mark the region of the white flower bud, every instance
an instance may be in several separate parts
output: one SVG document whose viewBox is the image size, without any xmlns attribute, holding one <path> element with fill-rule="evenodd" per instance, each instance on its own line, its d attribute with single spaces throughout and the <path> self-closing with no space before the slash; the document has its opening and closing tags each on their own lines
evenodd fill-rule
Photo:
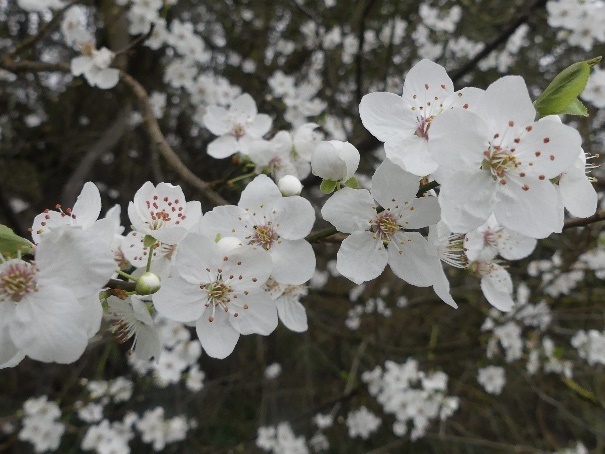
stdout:
<svg viewBox="0 0 605 454">
<path fill-rule="evenodd" d="M 357 169 L 360 161 L 360 153 L 350 142 L 334 141 L 324 141 L 319 144 L 313 153 L 311 163 L 313 175 L 314 174 L 324 179 L 335 181 L 345 181 L 352 177 Z"/>
<path fill-rule="evenodd" d="M 224 237 L 219 240 L 217 244 L 222 254 L 225 254 L 236 248 L 241 247 L 243 244 L 238 238 L 234 237 Z"/>
<path fill-rule="evenodd" d="M 292 175 L 286 175 L 278 181 L 277 185 L 281 193 L 285 196 L 295 196 L 300 195 L 302 190 L 303 186 L 299 179 Z"/>
<path fill-rule="evenodd" d="M 159 276 L 150 272 L 146 272 L 141 275 L 137 281 L 135 289 L 138 295 L 147 295 L 155 293 L 160 289 L 161 285 Z"/>
</svg>

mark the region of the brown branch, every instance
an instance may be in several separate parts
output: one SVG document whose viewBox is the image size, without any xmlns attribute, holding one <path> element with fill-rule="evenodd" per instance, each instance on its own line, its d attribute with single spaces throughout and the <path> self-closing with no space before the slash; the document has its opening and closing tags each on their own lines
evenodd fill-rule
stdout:
<svg viewBox="0 0 605 454">
<path fill-rule="evenodd" d="M 605 220 L 605 211 L 598 211 L 593 215 L 586 218 L 573 218 L 565 220 L 563 229 L 565 229 L 577 227 L 581 227 L 589 225 L 593 223 L 600 222 Z"/>
<path fill-rule="evenodd" d="M 173 169 L 184 180 L 200 191 L 207 199 L 217 205 L 225 205 L 230 203 L 211 188 L 210 184 L 196 176 L 181 160 L 166 140 L 153 113 L 148 94 L 142 85 L 132 77 L 125 72 L 120 71 L 121 79 L 131 90 L 137 99 L 143 112 L 144 126 L 148 134 L 162 155 Z"/>
<path fill-rule="evenodd" d="M 211 188 L 210 184 L 196 176 L 182 161 L 166 140 L 154 115 L 147 92 L 137 80 L 123 71 L 120 71 L 121 80 L 129 87 L 139 102 L 143 114 L 145 130 L 162 155 L 177 174 L 185 181 L 201 192 L 204 197 L 216 205 L 225 205 L 230 203 Z M 15 61 L 9 58 L 0 60 L 0 68 L 13 72 L 33 71 L 38 72 L 53 71 L 70 72 L 70 66 L 61 62 L 55 64 L 36 61 Z"/>
<path fill-rule="evenodd" d="M 546 4 L 548 0 L 536 0 L 529 8 L 527 12 L 514 21 L 498 36 L 490 42 L 478 53 L 470 60 L 458 69 L 450 73 L 451 78 L 454 83 L 474 69 L 476 65 L 493 51 L 508 40 L 520 26 L 527 22 L 537 9 L 543 8 Z"/>
</svg>

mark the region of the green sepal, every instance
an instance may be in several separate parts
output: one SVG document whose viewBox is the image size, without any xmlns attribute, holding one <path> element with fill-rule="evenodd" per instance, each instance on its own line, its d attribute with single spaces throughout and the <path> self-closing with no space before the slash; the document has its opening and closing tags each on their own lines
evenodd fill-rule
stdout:
<svg viewBox="0 0 605 454">
<path fill-rule="evenodd" d="M 358 180 L 354 177 L 351 177 L 344 183 L 346 187 L 352 188 L 355 189 L 359 189 L 360 187 Z"/>
<path fill-rule="evenodd" d="M 29 241 L 15 234 L 12 229 L 4 225 L 0 225 L 0 253 L 6 257 L 17 257 L 20 253 L 24 255 L 33 253 L 34 244 Z"/>
<path fill-rule="evenodd" d="M 216 233 L 218 234 L 215 237 L 214 242 L 217 243 L 221 240 L 222 236 L 220 233 Z"/>
<path fill-rule="evenodd" d="M 323 193 L 327 195 L 332 193 L 336 189 L 337 183 L 337 182 L 333 180 L 326 179 L 324 180 L 323 180 L 320 186 L 320 188 Z"/>
<path fill-rule="evenodd" d="M 573 111 L 580 106 L 571 106 L 577 99 L 584 89 L 590 75 L 590 69 L 600 62 L 601 57 L 597 57 L 590 60 L 575 63 L 565 69 L 558 74 L 540 96 L 536 100 L 534 104 L 539 117 L 558 114 L 569 113 L 565 111 L 571 109 L 570 114 L 578 115 Z"/>
<path fill-rule="evenodd" d="M 155 245 L 157 241 L 155 238 L 150 235 L 146 235 L 144 239 L 144 246 L 145 248 L 149 248 Z"/>
</svg>

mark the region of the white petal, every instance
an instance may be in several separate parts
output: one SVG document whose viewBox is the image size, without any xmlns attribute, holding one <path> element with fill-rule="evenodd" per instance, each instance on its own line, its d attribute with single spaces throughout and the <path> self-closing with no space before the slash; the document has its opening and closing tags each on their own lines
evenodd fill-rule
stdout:
<svg viewBox="0 0 605 454">
<path fill-rule="evenodd" d="M 522 130 L 527 125 L 533 124 L 536 113 L 535 109 L 532 103 L 525 83 L 522 77 L 518 76 L 505 76 L 492 83 L 487 89 L 479 102 L 475 111 L 489 124 L 492 129 L 492 133 L 497 132 L 503 133 L 505 129 L 509 127 L 509 122 L 513 121 L 513 128 Z"/>
<path fill-rule="evenodd" d="M 277 186 L 267 175 L 258 175 L 252 182 L 248 184 L 242 193 L 238 206 L 243 209 L 248 209 L 253 212 L 266 207 L 270 206 L 283 197 Z"/>
<path fill-rule="evenodd" d="M 313 153 L 311 164 L 313 173 L 321 178 L 337 181 L 344 180 L 347 176 L 347 165 L 345 161 L 341 159 L 339 150 L 335 146 L 333 143 L 325 141 L 319 144 Z"/>
<path fill-rule="evenodd" d="M 470 111 L 474 111 L 485 92 L 484 90 L 473 87 L 465 87 L 450 95 L 444 102 L 443 109 L 458 108 L 462 108 Z"/>
<path fill-rule="evenodd" d="M 246 134 L 248 134 L 253 138 L 260 138 L 267 134 L 271 128 L 272 124 L 272 119 L 269 115 L 265 114 L 258 114 L 254 119 L 246 128 Z"/>
<path fill-rule="evenodd" d="M 309 280 L 315 272 L 316 264 L 316 258 L 312 247 L 306 240 L 296 240 L 292 241 L 283 239 L 280 243 L 273 244 L 270 251 L 273 262 L 273 269 L 272 276 L 274 280 L 282 284 L 299 285 Z"/>
<path fill-rule="evenodd" d="M 16 305 L 12 302 L 0 302 L 0 366 L 7 363 L 19 353 L 19 350 L 14 343 L 9 332 L 9 327 L 13 319 Z"/>
<path fill-rule="evenodd" d="M 438 164 L 433 158 L 428 151 L 428 142 L 423 138 L 413 135 L 396 141 L 385 143 L 385 150 L 387 158 L 408 172 L 418 176 L 425 176 L 431 174 L 438 168 Z"/>
<path fill-rule="evenodd" d="M 423 59 L 412 67 L 405 78 L 403 93 L 402 97 L 409 103 L 424 106 L 425 110 L 429 106 L 435 107 L 442 103 L 454 91 L 452 81 L 443 67 L 427 59 Z M 415 101 L 411 98 L 416 95 Z"/>
<path fill-rule="evenodd" d="M 78 302 L 82 310 L 83 320 L 81 326 L 84 328 L 89 339 L 96 335 L 99 331 L 103 316 L 103 309 L 98 293 L 96 293 L 87 297 L 78 298 Z"/>
<path fill-rule="evenodd" d="M 383 271 L 387 264 L 388 256 L 386 249 L 380 240 L 374 239 L 372 232 L 354 232 L 343 241 L 337 255 L 337 270 L 344 276 L 355 283 L 360 284 L 378 277 Z"/>
<path fill-rule="evenodd" d="M 221 237 L 232 236 L 242 240 L 252 231 L 251 227 L 246 227 L 248 216 L 244 210 L 237 206 L 229 205 L 215 207 L 212 211 L 205 213 L 200 222 L 199 231 L 213 241 L 219 234 Z"/>
<path fill-rule="evenodd" d="M 237 308 L 234 307 L 230 312 L 230 321 L 233 327 L 243 335 L 254 334 L 269 335 L 276 329 L 278 322 L 278 318 L 276 305 L 271 299 L 269 294 L 260 289 L 255 291 L 250 291 L 247 295 L 239 294 L 233 305 L 237 302 Z M 233 317 L 233 311 L 238 311 L 238 317 Z M 247 304 L 247 309 L 243 309 L 244 304 Z"/>
<path fill-rule="evenodd" d="M 216 106 L 208 106 L 206 112 L 203 117 L 203 122 L 205 127 L 214 135 L 221 136 L 229 132 L 231 126 L 229 120 L 228 113 L 224 108 Z"/>
<path fill-rule="evenodd" d="M 35 259 L 40 270 L 38 277 L 38 282 L 49 282 L 69 288 L 77 298 L 88 296 L 101 290 L 115 272 L 116 266 L 113 254 L 108 243 L 98 241 L 95 235 L 77 228 L 64 227 L 49 232 L 42 236 L 36 250 Z"/>
<path fill-rule="evenodd" d="M 417 127 L 416 119 L 407 108 L 403 99 L 399 96 L 391 93 L 378 92 L 365 95 L 362 99 L 359 108 L 359 114 L 364 127 L 379 140 L 383 142 L 398 140 L 403 136 L 414 134 Z"/>
<path fill-rule="evenodd" d="M 499 193 L 499 199 L 494 209 L 495 216 L 499 224 L 524 235 L 534 238 L 545 238 L 554 232 L 560 232 L 563 226 L 563 214 L 560 209 L 560 203 L 558 195 L 552 183 L 547 180 L 534 180 L 528 183 L 529 190 L 523 190 L 521 184 L 511 180 Z"/>
<path fill-rule="evenodd" d="M 207 151 L 208 155 L 216 159 L 223 159 L 228 157 L 232 155 L 237 152 L 239 147 L 237 139 L 233 136 L 229 134 L 221 136 L 211 142 L 208 146 Z"/>
<path fill-rule="evenodd" d="M 68 289 L 57 286 L 40 286 L 37 292 L 31 294 L 16 306 L 14 323 L 10 326 L 10 334 L 17 347 L 25 354 L 33 359 L 45 362 L 55 362 L 65 364 L 74 362 L 83 354 L 88 342 L 88 337 L 83 327 L 83 314 L 76 298 Z"/>
<path fill-rule="evenodd" d="M 79 56 L 72 59 L 70 63 L 72 75 L 79 76 L 90 70 L 92 68 L 93 64 L 92 58 L 88 56 Z"/>
<path fill-rule="evenodd" d="M 442 113 L 435 118 L 431 124 L 429 134 L 428 148 L 431 155 L 439 164 L 439 175 L 449 176 L 454 173 L 466 170 L 474 170 L 479 168 L 484 158 L 483 152 L 488 148 L 489 143 L 488 138 L 489 128 L 482 118 L 475 114 L 462 109 L 453 109 Z"/>
<path fill-rule="evenodd" d="M 401 207 L 412 202 L 415 198 L 419 187 L 420 178 L 417 176 L 403 170 L 397 165 L 386 159 L 377 169 L 372 179 L 372 188 L 371 193 L 374 198 L 383 208 L 393 208 L 397 206 Z"/>
<path fill-rule="evenodd" d="M 295 196 L 285 197 L 277 201 L 274 205 L 274 210 L 276 213 L 274 219 L 274 223 L 277 233 L 282 237 L 289 240 L 294 240 L 301 239 L 310 233 L 315 221 L 315 212 L 310 202 L 302 197 Z"/>
<path fill-rule="evenodd" d="M 375 203 L 374 199 L 366 189 L 353 189 L 345 187 L 332 195 L 325 203 L 321 211 L 322 217 L 327 221 L 334 225 L 337 230 L 344 233 L 352 233 L 360 230 L 364 230 L 370 227 L 369 222 L 376 217 L 376 211 L 373 207 Z"/>
<path fill-rule="evenodd" d="M 458 172 L 442 182 L 439 198 L 442 219 L 453 233 L 466 233 L 477 228 L 487 220 L 492 213 L 495 202 L 495 183 L 487 172 L 479 170 L 472 172 Z"/>
<path fill-rule="evenodd" d="M 441 211 L 437 197 L 428 196 L 415 199 L 410 205 L 409 207 L 403 207 L 405 214 L 402 220 L 406 219 L 404 227 L 407 229 L 417 229 L 437 224 L 441 218 Z"/>
<path fill-rule="evenodd" d="M 204 351 L 211 357 L 220 359 L 224 359 L 232 353 L 240 336 L 239 332 L 233 328 L 229 322 L 229 315 L 221 310 L 217 310 L 212 322 L 210 322 L 208 317 L 203 317 L 198 320 L 196 324 L 196 330 Z"/>
<path fill-rule="evenodd" d="M 570 170 L 562 176 L 559 182 L 559 186 L 562 202 L 566 209 L 574 216 L 585 218 L 594 214 L 597 211 L 598 197 L 594 187 L 584 173 L 583 169 L 577 169 L 572 166 Z"/>
<path fill-rule="evenodd" d="M 290 330 L 296 332 L 305 332 L 308 328 L 307 316 L 305 308 L 299 301 L 288 298 L 280 298 L 277 303 L 277 309 L 280 321 Z"/>
<path fill-rule="evenodd" d="M 72 213 L 76 218 L 77 225 L 87 228 L 93 225 L 98 218 L 101 211 L 101 197 L 97 186 L 91 182 L 86 182 L 73 207 Z"/>
<path fill-rule="evenodd" d="M 251 290 L 259 288 L 267 281 L 273 270 L 272 255 L 261 247 L 243 246 L 234 248 L 222 257 L 220 266 L 223 271 L 222 275 L 224 282 L 231 286 L 236 291 Z"/>
<path fill-rule="evenodd" d="M 456 303 L 450 294 L 450 285 L 448 280 L 442 268 L 441 273 L 437 273 L 435 277 L 435 281 L 433 285 L 433 288 L 436 294 L 447 304 L 456 309 L 458 308 Z"/>
<path fill-rule="evenodd" d="M 388 245 L 388 262 L 392 270 L 397 276 L 410 284 L 421 287 L 433 285 L 436 276 L 438 272 L 443 272 L 440 261 L 437 257 L 436 253 L 426 239 L 416 232 L 397 232 L 394 238 Z"/>
<path fill-rule="evenodd" d="M 257 107 L 255 102 L 251 95 L 247 93 L 243 93 L 243 94 L 234 99 L 230 107 L 230 112 L 237 112 L 242 114 L 248 117 L 252 117 L 256 116 L 257 112 Z"/>
<path fill-rule="evenodd" d="M 556 177 L 570 167 L 577 158 L 581 147 L 581 138 L 578 131 L 566 125 L 552 121 L 541 121 L 533 123 L 531 131 L 525 131 L 516 147 L 517 159 L 524 164 L 519 169 L 532 178 L 542 175 L 548 179 Z"/>
<path fill-rule="evenodd" d="M 105 68 L 98 71 L 96 78 L 96 86 L 101 89 L 107 89 L 112 88 L 118 84 L 119 80 L 119 70 L 114 68 Z"/>
<path fill-rule="evenodd" d="M 489 303 L 500 311 L 507 312 L 513 308 L 514 304 L 512 298 L 513 286 L 511 278 L 508 272 L 502 267 L 496 264 L 492 264 L 492 270 L 486 275 L 481 278 L 481 289 Z"/>
<path fill-rule="evenodd" d="M 206 292 L 200 289 L 199 285 L 194 285 L 186 281 L 179 277 L 171 277 L 164 280 L 159 291 L 153 295 L 153 300 L 154 306 L 159 313 L 172 320 L 183 322 L 191 322 L 200 318 L 206 309 L 205 304 L 208 302 Z"/>
<path fill-rule="evenodd" d="M 214 271 L 222 264 L 222 256 L 215 242 L 202 235 L 191 233 L 179 244 L 177 256 L 175 260 L 175 266 L 178 273 L 184 280 L 192 284 L 208 283 L 211 281 L 207 269 Z"/>
<path fill-rule="evenodd" d="M 537 240 L 533 238 L 505 229 L 498 237 L 497 242 L 497 247 L 500 255 L 507 260 L 520 260 L 530 255 L 534 250 L 537 244 Z"/>
</svg>

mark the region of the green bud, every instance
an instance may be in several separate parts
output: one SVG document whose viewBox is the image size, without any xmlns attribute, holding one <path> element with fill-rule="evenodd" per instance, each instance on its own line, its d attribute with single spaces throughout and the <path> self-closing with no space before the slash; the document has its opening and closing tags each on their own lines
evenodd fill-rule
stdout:
<svg viewBox="0 0 605 454">
<path fill-rule="evenodd" d="M 159 276 L 153 273 L 149 272 L 144 272 L 139 278 L 136 283 L 135 291 L 139 295 L 148 295 L 156 293 L 160 289 L 161 285 Z"/>
</svg>

